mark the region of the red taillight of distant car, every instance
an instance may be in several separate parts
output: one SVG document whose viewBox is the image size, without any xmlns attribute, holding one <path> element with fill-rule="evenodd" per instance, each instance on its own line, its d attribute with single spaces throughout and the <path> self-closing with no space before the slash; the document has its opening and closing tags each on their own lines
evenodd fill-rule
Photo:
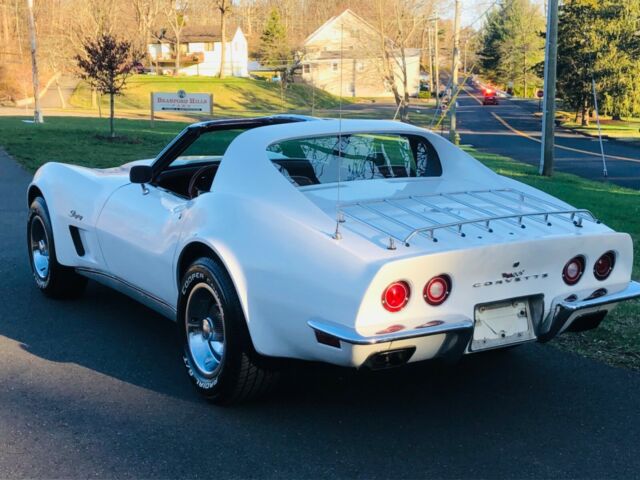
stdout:
<svg viewBox="0 0 640 480">
<path fill-rule="evenodd" d="M 451 289 L 451 278 L 447 275 L 440 275 L 435 277 L 434 277 L 428 281 L 423 290 L 423 296 L 425 300 L 429 305 L 436 306 L 441 305 L 449 296 Z"/>
<path fill-rule="evenodd" d="M 585 259 L 582 255 L 578 255 L 567 262 L 564 267 L 562 272 L 562 276 L 565 283 L 569 285 L 575 285 L 579 281 L 581 277 L 584 272 L 585 266 Z"/>
<path fill-rule="evenodd" d="M 615 252 L 609 251 L 599 257 L 594 266 L 594 275 L 597 280 L 604 280 L 608 278 L 613 269 L 615 265 Z"/>
<path fill-rule="evenodd" d="M 384 291 L 382 295 L 382 303 L 385 309 L 391 312 L 397 312 L 403 309 L 409 301 L 410 295 L 410 288 L 408 283 L 404 281 L 396 281 L 388 286 Z"/>
</svg>

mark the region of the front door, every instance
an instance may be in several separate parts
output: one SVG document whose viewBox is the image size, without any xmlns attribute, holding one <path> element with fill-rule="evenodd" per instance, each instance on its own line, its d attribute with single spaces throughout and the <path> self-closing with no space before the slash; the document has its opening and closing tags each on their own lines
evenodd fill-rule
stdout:
<svg viewBox="0 0 640 480">
<path fill-rule="evenodd" d="M 181 232 L 182 210 L 188 206 L 189 201 L 163 189 L 150 185 L 129 184 L 120 188 L 109 198 L 98 219 L 97 228 L 101 247 L 108 273 L 161 300 L 175 308 L 177 296 L 173 266 L 174 256 Z"/>
</svg>

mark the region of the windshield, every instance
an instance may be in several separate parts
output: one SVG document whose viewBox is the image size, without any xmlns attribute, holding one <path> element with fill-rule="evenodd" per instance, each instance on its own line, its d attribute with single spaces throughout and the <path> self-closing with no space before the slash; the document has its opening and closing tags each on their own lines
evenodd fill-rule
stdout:
<svg viewBox="0 0 640 480">
<path fill-rule="evenodd" d="M 171 163 L 169 168 L 213 162 L 219 162 L 229 145 L 239 134 L 243 133 L 247 129 L 229 129 L 218 131 L 204 132 L 177 157 Z"/>
<path fill-rule="evenodd" d="M 341 181 L 440 176 L 442 172 L 441 165 L 435 149 L 425 138 L 417 135 L 391 134 L 363 134 L 336 135 L 287 140 L 270 145 L 267 150 L 271 160 L 278 170 L 297 186 L 333 183 Z"/>
</svg>

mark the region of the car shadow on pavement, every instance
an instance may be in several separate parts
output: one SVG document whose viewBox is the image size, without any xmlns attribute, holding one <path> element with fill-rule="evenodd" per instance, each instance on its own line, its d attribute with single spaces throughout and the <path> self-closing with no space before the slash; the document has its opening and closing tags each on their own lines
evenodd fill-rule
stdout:
<svg viewBox="0 0 640 480">
<path fill-rule="evenodd" d="M 27 287 L 29 293 L 26 308 L 33 320 L 26 322 L 17 320 L 0 325 L 0 333 L 21 343 L 23 348 L 31 354 L 55 362 L 70 362 L 146 389 L 183 399 L 202 401 L 191 387 L 183 368 L 174 323 L 131 299 L 91 281 L 85 295 L 78 300 L 58 301 L 44 297 L 33 287 Z M 356 370 L 303 362 L 291 361 L 278 387 L 266 402 L 273 402 L 304 405 L 310 403 L 336 404 L 364 401 L 369 405 L 377 403 L 402 405 L 420 399 L 466 396 L 472 388 L 477 396 L 508 395 L 512 388 L 526 390 L 532 378 L 548 375 L 532 358 L 543 356 L 540 350 L 557 355 L 554 349 L 537 345 L 527 345 L 513 350 L 492 352 L 465 357 L 459 363 L 451 365 L 437 361 L 420 363 L 381 371 Z"/>
</svg>

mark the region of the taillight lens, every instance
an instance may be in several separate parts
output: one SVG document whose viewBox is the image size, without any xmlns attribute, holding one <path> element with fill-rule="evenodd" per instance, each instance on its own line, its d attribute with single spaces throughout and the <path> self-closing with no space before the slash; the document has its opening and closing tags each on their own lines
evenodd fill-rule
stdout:
<svg viewBox="0 0 640 480">
<path fill-rule="evenodd" d="M 594 274 L 595 278 L 602 281 L 608 278 L 615 265 L 615 252 L 609 251 L 599 257 L 594 266 Z"/>
<path fill-rule="evenodd" d="M 564 267 L 562 272 L 562 276 L 565 283 L 569 285 L 575 285 L 580 279 L 584 271 L 585 267 L 585 258 L 582 256 L 577 256 L 570 259 Z"/>
<path fill-rule="evenodd" d="M 404 308 L 408 302 L 410 297 L 410 288 L 408 283 L 404 281 L 398 281 L 389 285 L 384 291 L 382 297 L 382 303 L 385 309 L 391 312 L 397 312 Z"/>
<path fill-rule="evenodd" d="M 441 275 L 434 277 L 428 281 L 423 290 L 423 297 L 428 304 L 435 306 L 442 304 L 449 296 L 451 289 L 451 278 L 447 275 Z"/>
</svg>

